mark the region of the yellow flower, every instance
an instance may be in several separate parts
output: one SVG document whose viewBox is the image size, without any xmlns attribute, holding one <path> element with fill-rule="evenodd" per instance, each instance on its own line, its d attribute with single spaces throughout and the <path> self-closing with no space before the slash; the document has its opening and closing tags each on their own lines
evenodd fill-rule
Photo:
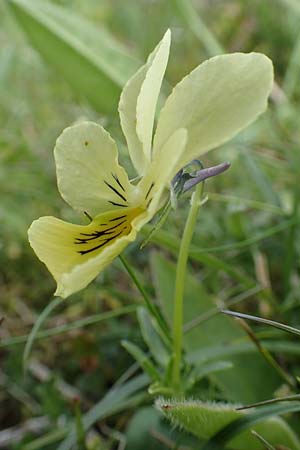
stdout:
<svg viewBox="0 0 300 450">
<path fill-rule="evenodd" d="M 57 282 L 56 294 L 64 298 L 86 286 L 131 242 L 135 240 L 138 232 L 144 224 L 151 220 L 163 203 L 172 179 L 181 168 L 195 158 L 226 141 L 252 122 L 266 107 L 273 80 L 272 62 L 265 56 L 257 53 L 244 54 L 240 53 L 217 56 L 206 61 L 197 67 L 174 88 L 160 112 L 155 133 L 153 138 L 154 120 L 159 93 L 168 60 L 171 36 L 168 30 L 147 61 L 126 84 L 120 98 L 119 110 L 122 129 L 126 138 L 130 157 L 139 177 L 138 183 L 130 182 L 126 172 L 118 163 L 118 154 L 115 142 L 100 125 L 90 122 L 84 122 L 65 129 L 58 139 L 54 150 L 59 190 L 63 198 L 76 210 L 85 211 L 94 219 L 86 226 L 67 223 L 54 217 L 43 217 L 33 222 L 29 230 L 29 241 L 40 260 L 44 262 Z"/>
</svg>

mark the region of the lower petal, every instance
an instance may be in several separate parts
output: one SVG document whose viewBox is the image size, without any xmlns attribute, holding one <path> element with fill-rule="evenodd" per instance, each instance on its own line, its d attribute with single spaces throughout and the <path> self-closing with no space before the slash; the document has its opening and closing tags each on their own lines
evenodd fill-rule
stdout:
<svg viewBox="0 0 300 450">
<path fill-rule="evenodd" d="M 119 255 L 128 244 L 135 239 L 137 231 L 132 225 L 132 221 L 144 212 L 138 208 L 128 208 L 125 210 L 117 210 L 97 216 L 89 225 L 85 226 L 70 224 L 54 217 L 43 217 L 33 222 L 28 232 L 30 244 L 39 258 L 47 267 L 57 282 L 57 289 L 55 294 L 64 298 L 86 287 L 104 268 L 110 264 L 115 257 Z"/>
</svg>

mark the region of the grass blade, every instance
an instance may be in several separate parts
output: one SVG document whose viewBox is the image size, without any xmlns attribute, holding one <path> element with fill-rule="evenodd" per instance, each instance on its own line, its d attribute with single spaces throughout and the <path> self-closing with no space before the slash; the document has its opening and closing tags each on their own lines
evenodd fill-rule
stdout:
<svg viewBox="0 0 300 450">
<path fill-rule="evenodd" d="M 300 65 L 299 61 L 300 55 L 300 35 L 299 35 L 294 46 L 290 59 L 288 67 L 286 71 L 283 83 L 283 89 L 290 100 L 292 99 L 296 90 L 298 86 L 298 82 L 300 73 Z"/>
<path fill-rule="evenodd" d="M 224 53 L 224 50 L 221 45 L 210 30 L 197 12 L 194 8 L 190 0 L 173 0 L 177 8 L 177 9 L 187 26 L 193 33 L 198 39 L 204 47 L 209 56 L 213 56 Z"/>
<path fill-rule="evenodd" d="M 257 432 L 253 431 L 252 432 L 253 436 L 255 436 L 264 446 L 267 450 L 276 450 L 275 447 L 274 447 L 270 444 L 260 435 Z"/>
<path fill-rule="evenodd" d="M 138 306 L 136 305 L 129 305 L 114 310 L 102 313 L 89 316 L 75 321 L 71 323 L 66 324 L 40 331 L 36 332 L 35 340 L 39 340 L 54 336 L 61 334 L 66 333 L 75 329 L 82 328 L 88 326 L 123 315 L 128 314 L 135 312 Z M 25 343 L 28 339 L 30 335 L 23 335 L 19 336 L 16 336 L 4 339 L 0 343 L 0 348 L 8 347 L 14 345 Z"/>
<path fill-rule="evenodd" d="M 149 378 L 145 375 L 140 375 L 120 386 L 114 387 L 88 412 L 83 416 L 83 424 L 85 431 L 86 431 L 96 422 L 110 415 L 131 407 L 135 406 L 144 399 L 145 395 L 138 392 L 142 389 L 146 387 L 149 382 Z M 60 445 L 57 450 L 69 450 L 73 449 L 76 442 L 76 428 L 73 426 L 68 436 Z"/>
<path fill-rule="evenodd" d="M 228 315 L 239 318 L 243 319 L 250 320 L 277 328 L 284 331 L 300 336 L 300 330 L 290 326 L 274 321 L 255 316 L 250 315 L 233 311 L 226 310 L 222 310 L 221 312 Z"/>
</svg>

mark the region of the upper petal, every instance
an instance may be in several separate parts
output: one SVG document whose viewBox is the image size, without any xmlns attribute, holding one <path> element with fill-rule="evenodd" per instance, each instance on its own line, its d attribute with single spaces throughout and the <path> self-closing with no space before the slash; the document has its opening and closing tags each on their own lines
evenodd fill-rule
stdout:
<svg viewBox="0 0 300 450">
<path fill-rule="evenodd" d="M 189 137 L 186 149 L 182 159 L 181 166 L 211 149 L 223 143 L 231 138 L 237 133 L 248 125 L 261 113 L 267 108 L 267 100 L 271 90 L 273 81 L 273 69 L 272 62 L 264 55 L 257 53 L 244 54 L 239 53 L 217 56 L 206 61 L 195 69 L 174 88 L 161 111 L 154 140 L 154 154 L 160 152 L 163 145 L 176 129 L 183 127 L 188 130 Z"/>
<path fill-rule="evenodd" d="M 139 208 L 128 208 L 124 210 L 118 210 L 97 216 L 89 225 L 83 226 L 68 223 L 54 217 L 43 217 L 33 222 L 28 232 L 30 244 L 41 261 L 45 263 L 57 283 L 57 289 L 55 294 L 64 298 L 86 287 L 98 274 L 102 270 L 111 263 L 136 236 L 136 229 L 131 225 L 135 218 L 143 213 Z"/>
<path fill-rule="evenodd" d="M 142 143 L 147 162 L 151 160 L 152 139 L 155 113 L 158 99 L 169 56 L 171 39 L 171 32 L 168 30 L 159 45 L 148 69 L 137 100 L 136 117 L 136 130 L 139 138 Z"/>
<path fill-rule="evenodd" d="M 158 98 L 163 78 L 167 65 L 169 53 L 171 34 L 169 29 L 165 34 L 163 38 L 149 57 L 146 64 L 140 68 L 126 84 L 120 97 L 119 110 L 121 126 L 126 139 L 132 163 L 139 174 L 143 174 L 147 165 L 151 158 L 152 136 L 155 112 Z"/>
<path fill-rule="evenodd" d="M 55 156 L 58 187 L 63 198 L 73 207 L 78 210 L 85 211 L 94 216 L 104 211 L 128 206 L 128 198 L 133 188 L 130 183 L 126 172 L 118 163 L 118 154 L 115 142 L 101 126 L 92 122 L 83 122 L 65 129 L 57 140 L 54 152 Z"/>
</svg>

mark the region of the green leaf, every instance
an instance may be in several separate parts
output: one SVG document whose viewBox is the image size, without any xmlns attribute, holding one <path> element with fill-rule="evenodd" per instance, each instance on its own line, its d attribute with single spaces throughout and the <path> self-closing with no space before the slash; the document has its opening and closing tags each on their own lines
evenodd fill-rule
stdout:
<svg viewBox="0 0 300 450">
<path fill-rule="evenodd" d="M 202 366 L 197 367 L 197 369 L 194 374 L 195 378 L 195 379 L 200 380 L 200 379 L 217 372 L 230 369 L 234 368 L 232 362 L 228 361 L 216 361 L 216 362 L 200 365 Z"/>
<path fill-rule="evenodd" d="M 263 428 L 263 423 L 253 427 L 253 425 L 264 420 L 276 415 L 297 412 L 300 410 L 300 402 L 294 402 L 289 404 L 273 405 L 259 408 L 258 410 L 239 418 L 226 426 L 211 439 L 201 450 L 219 450 L 221 445 L 223 445 L 232 440 L 235 436 L 239 436 L 242 431 L 248 430 L 251 425 L 251 430 L 257 431 L 261 433 L 265 432 L 266 439 L 268 438 L 267 427 Z M 289 448 L 296 449 L 300 448 L 299 440 L 289 426 L 285 427 L 290 433 L 289 439 L 284 442 L 284 449 L 286 444 L 287 444 Z M 278 425 L 272 429 L 272 438 L 271 442 L 276 441 L 276 444 L 279 444 L 281 436 L 277 438 Z M 290 444 L 290 440 L 292 440 L 292 445 Z M 262 424 L 262 428 L 258 427 Z"/>
<path fill-rule="evenodd" d="M 122 345 L 131 355 L 138 363 L 144 371 L 146 373 L 150 376 L 153 381 L 160 381 L 161 378 L 156 368 L 153 364 L 148 356 L 136 345 L 131 342 L 124 340 L 123 339 L 122 344 Z"/>
<path fill-rule="evenodd" d="M 212 446 L 206 445 L 204 450 L 219 450 L 224 447 L 236 450 L 261 450 L 262 446 L 252 434 L 251 429 L 263 436 L 270 444 L 287 446 L 293 450 L 300 450 L 300 444 L 298 439 L 295 434 L 286 422 L 280 418 L 276 417 L 269 417 L 279 412 L 288 411 L 291 405 L 287 405 L 285 410 L 281 404 L 281 409 L 273 407 L 262 408 L 254 413 L 247 413 L 235 410 L 233 405 L 229 405 L 191 401 L 181 402 L 174 402 L 159 400 L 156 406 L 174 423 L 182 427 L 199 438 L 207 440 L 211 438 L 217 446 Z M 300 408 L 300 403 L 294 402 L 293 409 Z M 231 431 L 226 434 L 219 432 L 225 428 Z M 239 427 L 236 427 L 234 433 L 234 424 L 240 423 Z M 216 440 L 217 435 L 221 437 Z"/>
<path fill-rule="evenodd" d="M 140 408 L 136 411 L 130 421 L 126 434 L 126 450 L 140 450 L 144 448 L 147 450 L 166 450 L 167 448 L 178 449 L 196 449 L 199 442 L 195 437 L 182 430 L 174 430 L 163 417 L 157 409 L 148 406 Z"/>
<path fill-rule="evenodd" d="M 159 450 L 166 448 L 162 445 L 159 445 L 159 443 L 151 433 L 153 430 L 157 430 L 161 429 L 161 418 L 158 412 L 152 407 L 145 407 L 138 410 L 134 415 L 131 420 L 126 434 L 127 448 L 131 450 L 141 450 L 147 441 L 147 450 Z"/>
<path fill-rule="evenodd" d="M 202 365 L 204 363 L 225 357 L 231 359 L 230 357 L 237 355 L 256 353 L 257 349 L 252 342 L 235 342 L 232 339 L 232 342 L 225 342 L 197 349 L 188 353 L 187 361 L 193 364 L 197 363 Z M 300 347 L 298 343 L 294 342 L 284 341 L 262 340 L 261 342 L 265 348 L 273 352 L 277 352 L 283 354 L 300 356 Z"/>
<path fill-rule="evenodd" d="M 120 385 L 120 380 L 112 387 L 102 399 L 97 403 L 83 416 L 82 424 L 85 432 L 97 422 L 106 418 L 115 413 L 134 407 L 145 399 L 145 395 L 139 391 L 145 388 L 149 382 L 149 378 L 145 375 L 139 375 Z M 36 439 L 24 447 L 24 450 L 39 450 L 49 445 L 64 439 L 60 445 L 54 446 L 58 450 L 70 450 L 75 448 L 76 440 L 76 422 L 72 424 L 68 423 L 54 431 L 53 430 L 45 435 Z"/>
<path fill-rule="evenodd" d="M 184 344 L 186 352 L 186 359 L 193 362 L 197 367 L 201 367 L 204 361 L 201 357 L 197 360 L 197 356 L 203 352 L 210 361 L 214 361 L 225 358 L 233 364 L 233 368 L 212 375 L 213 380 L 230 400 L 251 403 L 271 397 L 274 389 L 278 387 L 279 380 L 276 373 L 272 371 L 259 354 L 251 354 L 225 355 L 227 347 L 244 337 L 244 333 L 234 321 L 224 320 L 225 316 L 218 314 L 203 322 L 184 335 Z M 173 303 L 175 272 L 175 266 L 157 253 L 152 255 L 151 263 L 157 295 L 160 301 L 167 320 L 170 321 L 173 311 Z M 189 274 L 186 279 L 184 309 L 184 323 L 188 323 L 197 317 L 215 308 L 215 303 L 202 284 Z M 223 354 L 219 352 L 214 358 L 210 350 L 216 346 L 223 348 Z M 268 383 L 263 382 L 267 377 Z"/>
<path fill-rule="evenodd" d="M 123 384 L 113 386 L 108 393 L 85 414 L 83 418 L 83 424 L 85 432 L 97 422 L 111 415 L 121 411 L 135 406 L 144 399 L 144 394 L 140 393 L 141 389 L 145 388 L 149 382 L 148 376 L 144 375 L 139 375 Z M 67 437 L 56 450 L 69 450 L 73 449 L 76 442 L 76 428 L 74 425 L 68 433 Z"/>
<path fill-rule="evenodd" d="M 168 366 L 169 360 L 169 354 L 164 344 L 156 330 L 152 322 L 152 319 L 146 308 L 140 306 L 137 311 L 137 315 L 143 338 L 149 349 L 151 353 L 153 358 L 157 361 L 157 363 L 164 367 Z"/>
<path fill-rule="evenodd" d="M 77 96 L 86 98 L 97 111 L 104 112 L 110 112 L 116 109 L 121 90 L 126 81 L 136 70 L 139 65 L 136 60 L 129 56 L 124 48 L 105 30 L 94 26 L 76 15 L 67 9 L 50 3 L 46 0 L 27 1 L 23 0 L 8 0 L 8 5 L 28 37 L 31 43 L 54 69 L 64 77 Z"/>
<path fill-rule="evenodd" d="M 190 250 L 190 259 L 201 264 L 226 273 L 226 274 L 244 285 L 247 289 L 255 286 L 255 281 L 253 280 L 231 264 L 213 255 L 206 252 L 201 253 L 196 246 L 191 245 Z M 151 241 L 165 248 L 173 254 L 177 255 L 179 248 L 178 238 L 169 232 L 160 229 L 151 235 Z M 140 232 L 146 237 L 152 232 L 152 227 L 146 224 Z"/>
<path fill-rule="evenodd" d="M 70 427 L 66 426 L 64 428 L 60 428 L 54 429 L 47 433 L 42 436 L 38 437 L 27 444 L 24 445 L 23 450 L 38 450 L 46 448 L 52 444 L 56 443 L 57 442 L 65 437 Z"/>
</svg>

